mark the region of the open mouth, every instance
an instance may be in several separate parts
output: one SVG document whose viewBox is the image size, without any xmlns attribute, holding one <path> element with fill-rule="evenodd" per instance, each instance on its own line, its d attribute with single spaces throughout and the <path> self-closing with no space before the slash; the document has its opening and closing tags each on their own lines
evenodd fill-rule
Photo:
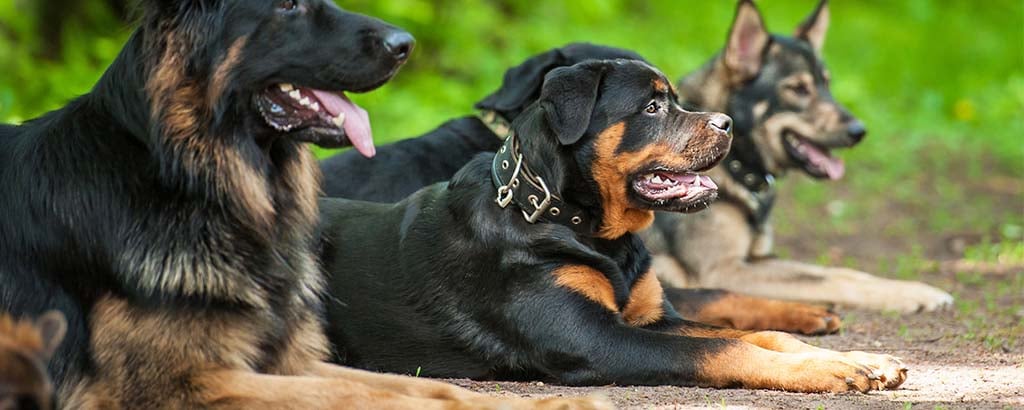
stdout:
<svg viewBox="0 0 1024 410">
<path fill-rule="evenodd" d="M 633 180 L 632 190 L 640 199 L 656 208 L 671 208 L 678 211 L 687 212 L 693 212 L 706 208 L 717 196 L 718 187 L 710 177 L 691 171 L 674 171 L 662 169 L 655 169 L 638 174 Z"/>
<path fill-rule="evenodd" d="M 829 149 L 815 144 L 794 132 L 790 131 L 784 131 L 783 138 L 785 148 L 790 157 L 796 162 L 803 167 L 806 172 L 810 175 L 817 178 L 827 178 L 833 180 L 841 179 L 845 173 L 845 165 L 841 159 L 832 157 Z"/>
<path fill-rule="evenodd" d="M 366 111 L 352 102 L 343 92 L 332 92 L 300 87 L 289 83 L 281 83 L 272 86 L 255 97 L 256 104 L 266 124 L 279 132 L 296 133 L 299 139 L 327 147 L 340 147 L 350 144 L 365 157 L 372 157 L 375 153 L 369 119 Z"/>
</svg>

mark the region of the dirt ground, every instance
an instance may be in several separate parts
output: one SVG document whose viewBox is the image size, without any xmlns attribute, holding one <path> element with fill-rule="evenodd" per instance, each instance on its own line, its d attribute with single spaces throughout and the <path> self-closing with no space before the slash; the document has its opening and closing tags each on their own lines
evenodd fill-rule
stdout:
<svg viewBox="0 0 1024 410">
<path fill-rule="evenodd" d="M 725 390 L 699 388 L 616 386 L 577 388 L 553 385 L 546 382 L 475 382 L 467 380 L 450 380 L 456 384 L 498 395 L 512 394 L 535 396 L 603 394 L 623 409 L 758 408 L 833 409 L 1024 409 L 1024 266 L 969 266 L 969 273 L 958 259 L 964 242 L 970 243 L 986 232 L 935 233 L 923 228 L 912 234 L 886 237 L 878 234 L 895 218 L 914 218 L 913 210 L 895 211 L 890 208 L 886 218 L 872 218 L 852 235 L 830 233 L 827 227 L 797 229 L 797 234 L 778 238 L 778 247 L 797 260 L 817 261 L 827 258 L 837 262 L 854 260 L 853 266 L 869 272 L 887 261 L 897 264 L 916 248 L 921 250 L 915 266 L 935 266 L 916 270 L 916 278 L 950 291 L 957 299 L 956 305 L 945 311 L 901 316 L 890 314 L 837 307 L 844 317 L 844 327 L 840 334 L 822 337 L 804 337 L 809 343 L 837 350 L 857 350 L 892 354 L 902 358 L 910 367 L 908 379 L 899 390 L 861 394 L 800 394 L 770 391 Z M 1024 212 L 1018 179 L 1015 190 L 1008 196 L 992 192 L 983 192 L 1002 204 L 1003 215 Z"/>
</svg>

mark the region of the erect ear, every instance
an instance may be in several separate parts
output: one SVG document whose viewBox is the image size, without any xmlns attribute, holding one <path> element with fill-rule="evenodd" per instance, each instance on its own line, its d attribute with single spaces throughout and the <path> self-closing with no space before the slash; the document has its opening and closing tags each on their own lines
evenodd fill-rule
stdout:
<svg viewBox="0 0 1024 410">
<path fill-rule="evenodd" d="M 591 61 L 568 67 L 561 67 L 552 71 L 546 76 L 541 93 L 540 101 L 545 113 L 546 120 L 550 128 L 556 133 L 559 143 L 563 145 L 569 145 L 578 141 L 587 130 L 598 96 L 599 87 L 608 63 Z"/>
<path fill-rule="evenodd" d="M 528 105 L 536 99 L 546 74 L 553 68 L 564 64 L 560 49 L 554 49 L 530 58 L 521 64 L 506 71 L 501 87 L 496 91 L 477 103 L 475 107 L 479 109 L 505 111 L 521 111 Z"/>
<path fill-rule="evenodd" d="M 816 8 L 798 27 L 795 33 L 795 37 L 806 41 L 811 44 L 816 53 L 820 53 L 824 43 L 829 22 L 828 0 L 821 0 Z"/>
<path fill-rule="evenodd" d="M 760 13 L 751 0 L 741 0 L 738 5 L 736 15 L 732 25 L 724 54 L 725 66 L 740 80 L 745 80 L 755 77 L 761 69 L 763 53 L 769 42 L 770 36 L 765 27 Z"/>
<path fill-rule="evenodd" d="M 39 329 L 43 345 L 42 355 L 48 359 L 53 355 L 63 340 L 67 329 L 66 319 L 62 313 L 58 311 L 49 311 L 36 320 L 36 327 Z"/>
</svg>

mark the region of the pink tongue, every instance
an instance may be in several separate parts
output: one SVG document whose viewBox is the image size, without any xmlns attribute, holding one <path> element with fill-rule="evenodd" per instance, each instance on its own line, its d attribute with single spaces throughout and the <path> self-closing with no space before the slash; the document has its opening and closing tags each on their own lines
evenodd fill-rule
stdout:
<svg viewBox="0 0 1024 410">
<path fill-rule="evenodd" d="M 841 159 L 831 157 L 822 152 L 816 147 L 806 143 L 806 154 L 810 162 L 825 172 L 829 179 L 834 180 L 841 179 L 845 173 L 845 165 Z"/>
<path fill-rule="evenodd" d="M 347 137 L 355 149 L 367 158 L 373 157 L 376 152 L 373 142 L 370 122 L 366 111 L 352 102 L 343 94 L 338 94 L 316 90 L 312 90 L 316 97 L 327 112 L 335 117 L 342 112 L 345 116 L 344 129 Z"/>
</svg>

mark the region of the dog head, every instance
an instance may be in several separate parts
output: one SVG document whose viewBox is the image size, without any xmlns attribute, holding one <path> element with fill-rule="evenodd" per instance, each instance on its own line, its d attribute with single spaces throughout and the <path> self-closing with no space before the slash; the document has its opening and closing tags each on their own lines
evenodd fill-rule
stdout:
<svg viewBox="0 0 1024 410">
<path fill-rule="evenodd" d="M 147 87 L 158 114 L 182 126 L 189 116 L 178 111 L 193 111 L 200 108 L 179 107 L 187 103 L 208 111 L 191 117 L 207 117 L 216 129 L 218 119 L 229 117 L 232 124 L 253 124 L 247 131 L 261 138 L 285 137 L 329 147 L 351 144 L 364 155 L 372 155 L 373 149 L 370 126 L 366 112 L 351 102 L 344 93 L 372 90 L 389 80 L 406 60 L 415 42 L 409 34 L 374 18 L 344 11 L 328 0 L 148 0 L 146 4 L 146 52 L 155 53 Z M 182 96 L 186 91 L 196 95 Z"/>
<path fill-rule="evenodd" d="M 64 317 L 61 313 L 55 311 L 42 315 L 35 323 L 27 322 L 17 322 L 5 315 L 0 315 L 0 410 L 37 409 L 52 409 L 54 404 L 53 388 L 47 374 L 45 364 L 53 354 L 63 339 L 67 326 Z"/>
<path fill-rule="evenodd" d="M 599 60 L 554 69 L 545 77 L 539 100 L 513 123 L 518 135 L 522 135 L 523 155 L 533 167 L 541 169 L 565 199 L 594 210 L 601 222 L 598 236 L 610 239 L 645 228 L 653 219 L 653 210 L 692 212 L 706 208 L 717 195 L 717 188 L 710 178 L 697 174 L 713 167 L 727 154 L 731 140 L 731 119 L 724 114 L 694 113 L 682 109 L 668 80 L 660 71 L 639 60 Z"/>
<path fill-rule="evenodd" d="M 828 1 L 823 0 L 797 29 L 792 37 L 770 34 L 766 29 L 759 11 L 750 0 L 741 0 L 725 48 L 718 57 L 697 73 L 681 80 L 680 89 L 687 100 L 704 108 L 722 110 L 730 114 L 736 121 L 733 154 L 748 161 L 760 159 L 770 173 L 780 173 L 788 169 L 801 169 L 813 177 L 838 179 L 845 173 L 841 159 L 831 157 L 831 149 L 851 147 L 861 141 L 866 135 L 864 124 L 833 99 L 829 88 L 830 76 L 821 57 L 829 19 Z"/>
<path fill-rule="evenodd" d="M 563 47 L 553 49 L 531 57 L 521 64 L 506 71 L 501 88 L 476 104 L 474 108 L 495 111 L 508 121 L 513 120 L 530 104 L 538 99 L 545 76 L 552 70 L 559 67 L 570 66 L 588 60 L 624 59 L 646 61 L 637 53 L 623 49 L 586 43 L 573 43 Z"/>
</svg>

